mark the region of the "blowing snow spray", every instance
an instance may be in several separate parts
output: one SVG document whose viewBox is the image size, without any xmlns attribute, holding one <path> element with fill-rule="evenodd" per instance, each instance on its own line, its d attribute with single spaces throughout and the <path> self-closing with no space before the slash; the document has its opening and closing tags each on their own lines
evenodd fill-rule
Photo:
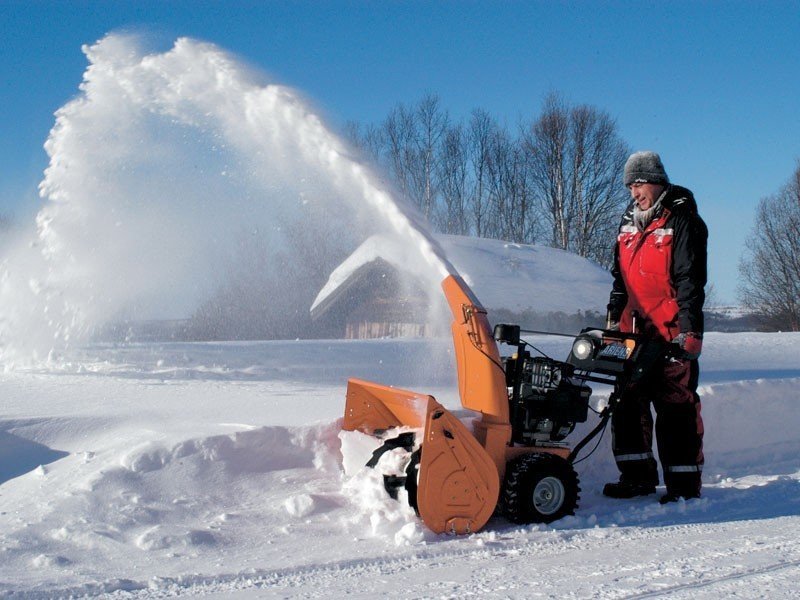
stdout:
<svg viewBox="0 0 800 600">
<path fill-rule="evenodd" d="M 57 111 L 55 124 L 45 145 L 50 161 L 39 189 L 45 204 L 37 216 L 35 233 L 9 253 L 3 264 L 0 288 L 3 316 L 0 325 L 0 359 L 7 367 L 15 361 L 50 358 L 112 319 L 186 316 L 223 281 L 240 247 L 252 239 L 275 264 L 268 266 L 278 275 L 310 268 L 307 258 L 294 250 L 336 239 L 355 245 L 359 237 L 378 232 L 399 237 L 412 255 L 408 265 L 436 287 L 449 268 L 436 243 L 308 106 L 295 90 L 268 81 L 213 45 L 181 37 L 166 53 L 147 53 L 137 37 L 113 34 L 83 49 L 89 61 L 78 96 Z M 266 302 L 289 292 L 272 288 Z"/>
</svg>

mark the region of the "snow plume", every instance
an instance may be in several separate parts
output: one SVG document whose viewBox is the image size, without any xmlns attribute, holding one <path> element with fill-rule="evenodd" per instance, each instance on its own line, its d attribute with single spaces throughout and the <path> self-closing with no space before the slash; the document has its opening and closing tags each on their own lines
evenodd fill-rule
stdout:
<svg viewBox="0 0 800 600">
<path fill-rule="evenodd" d="M 51 160 L 39 188 L 45 204 L 37 216 L 35 241 L 7 255 L 0 276 L 0 301 L 4 307 L 0 330 L 0 358 L 6 365 L 25 356 L 43 357 L 85 336 L 110 319 L 187 316 L 223 282 L 237 260 L 237 249 L 254 245 L 266 250 L 264 261 L 282 284 L 265 291 L 264 304 L 285 293 L 291 273 L 316 268 L 338 248 L 342 258 L 370 233 L 392 233 L 417 250 L 420 274 L 438 283 L 450 269 L 437 246 L 413 216 L 319 119 L 293 89 L 268 82 L 213 45 L 181 37 L 166 53 L 146 53 L 137 37 L 113 34 L 84 49 L 89 61 L 78 96 L 56 112 L 56 122 L 45 145 Z"/>
</svg>

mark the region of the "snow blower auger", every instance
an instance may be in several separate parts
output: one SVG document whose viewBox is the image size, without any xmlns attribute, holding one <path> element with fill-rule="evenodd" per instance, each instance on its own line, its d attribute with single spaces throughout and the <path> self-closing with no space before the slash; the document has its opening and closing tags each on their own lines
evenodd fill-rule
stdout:
<svg viewBox="0 0 800 600">
<path fill-rule="evenodd" d="M 465 282 L 458 275 L 449 275 L 441 283 L 453 316 L 452 331 L 462 407 L 481 413 L 472 423 L 472 431 L 431 396 L 356 379 L 348 380 L 343 430 L 362 432 L 386 438 L 368 465 L 373 467 L 384 452 L 401 447 L 409 454 L 404 476 L 385 475 L 386 490 L 395 497 L 402 486 L 425 525 L 435 533 L 466 533 L 479 531 L 499 507 L 507 518 L 515 523 L 550 522 L 575 513 L 580 490 L 573 464 L 580 450 L 604 429 L 624 387 L 640 378 L 663 350 L 646 344 L 641 336 L 598 329 L 585 329 L 576 337 L 566 362 L 530 355 L 520 333 L 543 333 L 526 331 L 515 325 L 497 325 L 492 333 L 486 313 Z M 586 381 L 610 384 L 614 389 L 596 427 L 572 449 L 564 441 L 579 422 L 586 422 L 591 392 Z M 516 346 L 516 354 L 502 359 L 497 342 Z M 394 438 L 387 435 L 393 428 L 403 428 Z"/>
</svg>

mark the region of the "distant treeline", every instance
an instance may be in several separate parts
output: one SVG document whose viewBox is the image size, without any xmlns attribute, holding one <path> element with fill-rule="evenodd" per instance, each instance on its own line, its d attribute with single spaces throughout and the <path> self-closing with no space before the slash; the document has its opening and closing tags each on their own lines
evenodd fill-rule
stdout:
<svg viewBox="0 0 800 600">
<path fill-rule="evenodd" d="M 245 340 L 274 339 L 260 333 L 258 327 L 250 328 L 242 327 L 232 334 L 228 332 L 217 332 L 217 336 L 197 331 L 197 323 L 190 319 L 185 320 L 139 321 L 119 322 L 108 324 L 96 333 L 95 340 L 107 342 L 175 342 L 220 339 L 236 339 Z M 605 315 L 595 311 L 580 311 L 573 313 L 554 312 L 540 313 L 530 310 L 517 312 L 501 309 L 490 312 L 491 323 L 515 323 L 526 329 L 553 333 L 576 334 L 586 327 L 604 327 Z M 706 331 L 733 333 L 751 331 L 776 331 L 763 315 L 749 314 L 732 317 L 724 314 L 706 311 L 705 315 L 706 321 Z M 336 337 L 340 331 L 314 329 L 311 334 L 303 337 L 310 339 L 317 337 L 322 339 Z"/>
<path fill-rule="evenodd" d="M 352 143 L 389 174 L 395 187 L 416 206 L 438 232 L 499 239 L 519 243 L 535 243 L 567 250 L 609 267 L 620 216 L 629 199 L 622 181 L 623 166 L 631 148 L 620 138 L 616 121 L 607 113 L 589 105 L 570 105 L 557 94 L 550 94 L 539 114 L 510 128 L 484 110 L 475 108 L 467 118 L 453 119 L 436 95 L 427 95 L 414 105 L 398 104 L 382 122 L 371 124 L 350 123 L 346 130 Z"/>
</svg>

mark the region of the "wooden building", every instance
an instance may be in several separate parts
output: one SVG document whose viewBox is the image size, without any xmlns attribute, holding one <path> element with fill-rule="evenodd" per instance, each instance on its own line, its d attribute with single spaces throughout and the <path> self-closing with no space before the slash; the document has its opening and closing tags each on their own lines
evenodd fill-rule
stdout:
<svg viewBox="0 0 800 600">
<path fill-rule="evenodd" d="M 378 257 L 358 267 L 330 294 L 311 309 L 312 319 L 325 321 L 326 325 L 340 331 L 344 339 L 359 339 L 413 337 L 424 337 L 429 334 L 426 318 L 429 313 L 427 296 L 419 283 L 408 276 L 402 276 L 395 267 L 385 260 Z"/>
</svg>

